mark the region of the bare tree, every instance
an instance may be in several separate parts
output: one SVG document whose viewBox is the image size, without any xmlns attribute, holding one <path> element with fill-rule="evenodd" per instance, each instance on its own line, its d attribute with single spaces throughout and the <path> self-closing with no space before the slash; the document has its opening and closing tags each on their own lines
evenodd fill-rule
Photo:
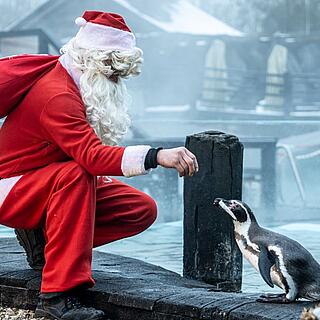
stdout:
<svg viewBox="0 0 320 320">
<path fill-rule="evenodd" d="M 320 13 L 320 0 L 266 0 L 264 1 L 258 0 L 191 0 L 194 4 L 199 6 L 211 14 L 236 28 L 247 33 L 271 34 L 278 33 L 302 34 L 315 32 L 320 30 L 320 23 L 318 18 Z"/>
</svg>

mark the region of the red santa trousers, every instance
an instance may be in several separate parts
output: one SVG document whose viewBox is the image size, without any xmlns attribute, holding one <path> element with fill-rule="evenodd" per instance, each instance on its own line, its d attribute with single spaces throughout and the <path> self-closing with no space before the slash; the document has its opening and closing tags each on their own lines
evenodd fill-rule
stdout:
<svg viewBox="0 0 320 320">
<path fill-rule="evenodd" d="M 5 199 L 0 209 L 0 223 L 9 227 L 30 229 L 42 227 L 47 241 L 45 249 L 46 263 L 43 270 L 41 292 L 45 293 L 66 291 L 78 286 L 91 287 L 95 284 L 91 274 L 92 248 L 120 239 L 138 234 L 150 226 L 155 220 L 157 211 L 155 202 L 147 195 L 115 179 L 98 179 L 90 174 L 74 161 L 56 162 L 47 166 L 23 175 L 11 190 Z"/>
</svg>

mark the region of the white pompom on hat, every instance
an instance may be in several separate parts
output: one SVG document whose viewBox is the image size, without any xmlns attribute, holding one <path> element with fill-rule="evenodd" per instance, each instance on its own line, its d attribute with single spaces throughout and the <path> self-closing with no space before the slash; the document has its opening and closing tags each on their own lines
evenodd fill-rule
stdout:
<svg viewBox="0 0 320 320">
<path fill-rule="evenodd" d="M 88 22 L 82 17 L 78 17 L 77 19 L 76 17 L 75 23 L 77 26 L 82 27 Z"/>
<path fill-rule="evenodd" d="M 136 40 L 134 35 L 127 25 L 124 19 L 120 15 L 113 13 L 109 13 L 97 11 L 85 11 L 82 17 L 78 17 L 75 22 L 80 28 L 75 38 L 78 45 L 85 49 L 95 49 L 107 51 L 132 51 L 136 45 Z"/>
</svg>

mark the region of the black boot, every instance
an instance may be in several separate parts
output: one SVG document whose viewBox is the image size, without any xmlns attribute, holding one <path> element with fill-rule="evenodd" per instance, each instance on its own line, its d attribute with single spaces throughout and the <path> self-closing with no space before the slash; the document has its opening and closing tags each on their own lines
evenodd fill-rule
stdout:
<svg viewBox="0 0 320 320">
<path fill-rule="evenodd" d="M 35 270 L 42 270 L 44 266 L 45 262 L 44 251 L 45 244 L 46 244 L 44 235 L 42 229 L 29 230 L 23 229 L 15 229 L 15 233 L 17 237 L 18 243 L 23 247 L 25 251 L 27 256 L 27 260 L 31 268 Z"/>
<path fill-rule="evenodd" d="M 71 294 L 65 293 L 55 293 L 51 294 L 41 294 L 39 298 L 39 302 L 35 311 L 35 317 L 38 318 L 44 317 L 45 318 L 50 319 L 77 320 L 96 320 L 105 319 L 105 315 L 103 311 L 95 309 L 91 307 L 86 307 L 82 305 L 76 296 Z"/>
</svg>

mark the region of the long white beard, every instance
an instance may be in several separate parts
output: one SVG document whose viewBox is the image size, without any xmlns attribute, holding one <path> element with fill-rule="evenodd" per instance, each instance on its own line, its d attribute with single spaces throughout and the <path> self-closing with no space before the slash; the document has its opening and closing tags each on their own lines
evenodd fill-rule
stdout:
<svg viewBox="0 0 320 320">
<path fill-rule="evenodd" d="M 97 70 L 87 69 L 80 78 L 80 90 L 83 101 L 86 107 L 86 112 L 88 121 L 104 145 L 116 145 L 127 131 L 131 123 L 127 108 L 127 104 L 128 97 L 126 87 L 121 78 L 119 78 L 118 83 L 111 81 L 107 77 Z"/>
</svg>

